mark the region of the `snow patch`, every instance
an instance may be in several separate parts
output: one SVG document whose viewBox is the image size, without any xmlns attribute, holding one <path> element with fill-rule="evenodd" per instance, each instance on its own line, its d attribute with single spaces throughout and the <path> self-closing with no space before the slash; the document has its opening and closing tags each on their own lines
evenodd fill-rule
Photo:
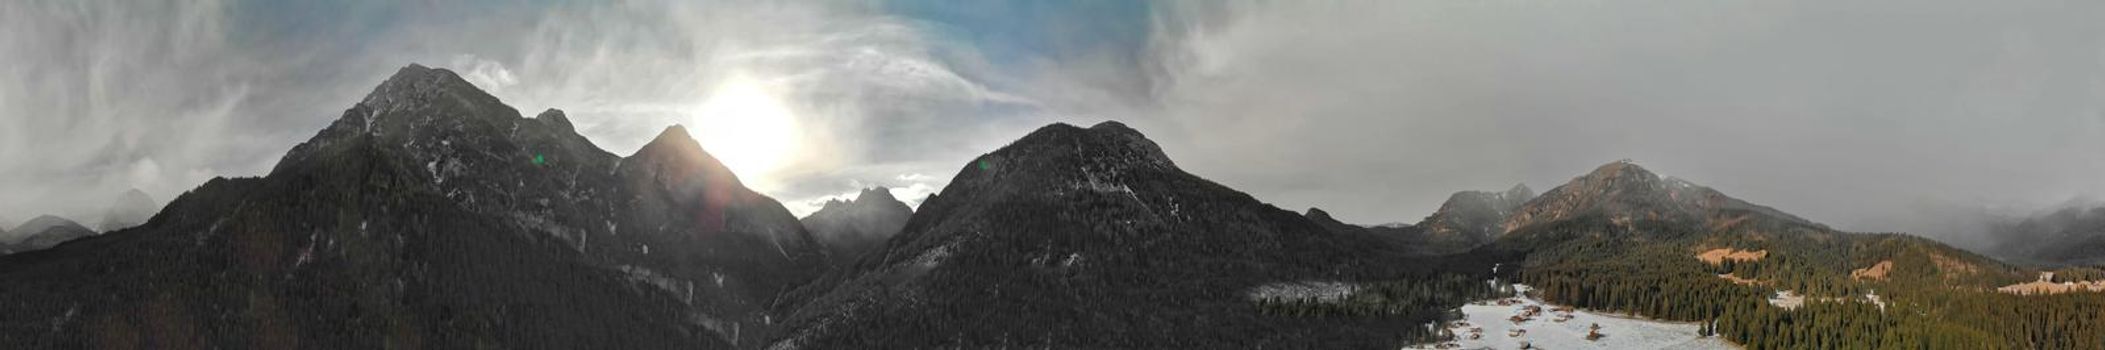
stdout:
<svg viewBox="0 0 2105 350">
<path fill-rule="evenodd" d="M 1447 323 L 1441 331 L 1453 336 L 1451 341 L 1414 345 L 1405 349 L 1518 349 L 1524 343 L 1536 348 L 1557 349 L 1737 349 L 1734 345 L 1716 337 L 1704 337 L 1697 335 L 1700 324 L 1656 321 L 1580 310 L 1558 311 L 1556 307 L 1526 295 L 1529 286 L 1514 283 L 1515 294 L 1506 305 L 1485 301 L 1468 304 L 1458 310 L 1465 316 L 1461 320 Z M 1515 323 L 1509 319 L 1531 307 L 1544 310 L 1536 319 Z M 1590 341 L 1585 339 L 1595 324 L 1600 325 L 1601 339 Z M 1570 318 L 1563 322 L 1554 321 L 1568 314 Z"/>
<path fill-rule="evenodd" d="M 1876 306 L 1883 312 L 1887 306 L 1882 298 L 1873 291 L 1858 297 L 1809 297 L 1798 294 L 1790 290 L 1779 290 L 1767 300 L 1770 305 L 1789 310 L 1800 308 L 1807 302 L 1858 302 L 1872 304 Z"/>
<path fill-rule="evenodd" d="M 1778 290 L 1767 301 L 1770 305 L 1789 310 L 1799 308 L 1804 304 L 1805 298 L 1790 290 Z"/>
<path fill-rule="evenodd" d="M 1269 300 L 1313 302 L 1333 302 L 1340 301 L 1358 292 L 1363 288 L 1356 284 L 1343 282 L 1319 281 L 1299 281 L 1267 284 L 1253 288 L 1245 292 L 1246 298 L 1253 301 L 1269 301 Z"/>
</svg>

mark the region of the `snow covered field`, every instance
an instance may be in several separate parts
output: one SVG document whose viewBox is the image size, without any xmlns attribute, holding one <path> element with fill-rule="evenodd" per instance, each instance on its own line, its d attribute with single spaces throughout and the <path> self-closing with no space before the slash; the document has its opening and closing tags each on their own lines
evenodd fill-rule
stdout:
<svg viewBox="0 0 2105 350">
<path fill-rule="evenodd" d="M 1643 320 L 1616 315 L 1579 311 L 1568 312 L 1571 318 L 1563 323 L 1553 321 L 1568 313 L 1555 311 L 1553 306 L 1522 294 L 1513 298 L 1517 304 L 1501 306 L 1494 300 L 1465 305 L 1461 310 L 1468 325 L 1463 327 L 1460 322 L 1448 324 L 1448 329 L 1457 336 L 1450 342 L 1415 345 L 1406 349 L 1439 349 L 1441 344 L 1459 345 L 1458 349 L 1520 349 L 1523 342 L 1544 349 L 1737 349 L 1734 345 L 1714 337 L 1698 337 L 1698 324 Z M 1541 311 L 1534 319 L 1516 324 L 1508 319 L 1520 314 L 1529 306 L 1539 307 Z M 1594 342 L 1586 339 L 1592 324 L 1599 324 L 1602 337 Z M 1470 339 L 1472 328 L 1481 328 L 1481 338 Z M 1515 290 L 1523 292 L 1529 289 L 1526 285 L 1514 284 Z M 1516 328 L 1526 333 L 1517 337 L 1509 336 Z"/>
</svg>

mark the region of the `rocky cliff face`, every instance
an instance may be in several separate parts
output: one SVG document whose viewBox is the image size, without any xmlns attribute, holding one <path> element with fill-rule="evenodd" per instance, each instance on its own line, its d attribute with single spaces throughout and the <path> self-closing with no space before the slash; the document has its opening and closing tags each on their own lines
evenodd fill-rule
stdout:
<svg viewBox="0 0 2105 350">
<path fill-rule="evenodd" d="M 1361 226 L 1340 222 L 1321 209 L 1311 208 L 1303 216 L 1333 232 L 1369 234 L 1390 241 L 1414 255 L 1446 255 L 1460 253 L 1486 244 L 1504 233 L 1502 222 L 1528 201 L 1535 197 L 1535 193 L 1523 184 L 1503 192 L 1467 191 L 1454 193 L 1436 212 L 1414 225 L 1395 225 Z"/>
<path fill-rule="evenodd" d="M 823 251 L 777 202 L 746 189 L 677 126 L 629 158 L 606 153 L 573 131 L 563 112 L 551 110 L 529 119 L 446 70 L 411 65 L 399 71 L 310 140 L 295 147 L 263 178 L 214 179 L 174 200 L 152 222 L 41 251 L 0 256 L 0 322 L 0 340 L 25 347 L 276 348 L 329 347 L 370 348 L 726 348 L 753 341 L 749 335 L 773 322 L 765 307 L 780 292 L 816 277 L 826 265 Z"/>
</svg>

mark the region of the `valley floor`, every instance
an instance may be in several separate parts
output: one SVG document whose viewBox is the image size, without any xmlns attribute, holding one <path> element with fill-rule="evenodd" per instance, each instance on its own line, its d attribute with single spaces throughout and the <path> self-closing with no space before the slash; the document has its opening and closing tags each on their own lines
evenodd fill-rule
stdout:
<svg viewBox="0 0 2105 350">
<path fill-rule="evenodd" d="M 1498 300 L 1481 301 L 1462 306 L 1461 311 L 1465 316 L 1461 321 L 1446 325 L 1455 336 L 1453 341 L 1416 345 L 1405 349 L 1520 349 L 1523 343 L 1546 349 L 1733 349 L 1740 348 L 1717 337 L 1702 337 L 1698 335 L 1699 324 L 1691 323 L 1653 321 L 1619 315 L 1598 313 L 1580 310 L 1569 312 L 1554 311 L 1555 306 L 1526 295 L 1527 285 L 1515 284 L 1516 296 L 1507 299 L 1510 305 L 1499 306 Z M 1521 314 L 1530 306 L 1540 308 L 1541 312 L 1530 320 L 1518 323 L 1512 322 L 1509 318 Z M 1586 339 L 1592 324 L 1599 324 L 1602 338 L 1591 341 Z M 1571 318 L 1563 323 L 1554 321 L 1567 313 Z M 1523 335 L 1511 336 L 1515 330 L 1525 330 Z M 1476 339 L 1470 339 L 1472 333 L 1482 334 Z"/>
</svg>

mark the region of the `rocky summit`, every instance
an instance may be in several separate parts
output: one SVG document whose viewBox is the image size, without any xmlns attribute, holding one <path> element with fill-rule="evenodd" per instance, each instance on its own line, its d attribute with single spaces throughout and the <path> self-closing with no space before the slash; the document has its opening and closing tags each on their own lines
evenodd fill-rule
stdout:
<svg viewBox="0 0 2105 350">
<path fill-rule="evenodd" d="M 855 198 L 848 200 L 829 200 L 817 211 L 800 220 L 803 224 L 827 250 L 837 268 L 846 268 L 867 253 L 881 248 L 884 242 L 902 229 L 913 214 L 912 208 L 892 195 L 891 190 L 883 187 L 864 189 Z"/>
</svg>

